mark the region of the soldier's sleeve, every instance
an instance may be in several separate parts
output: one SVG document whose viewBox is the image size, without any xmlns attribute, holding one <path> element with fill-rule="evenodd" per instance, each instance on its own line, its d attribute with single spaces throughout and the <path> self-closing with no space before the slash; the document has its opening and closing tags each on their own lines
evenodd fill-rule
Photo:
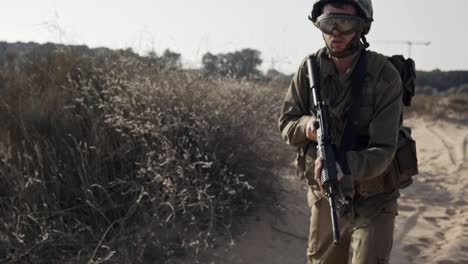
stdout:
<svg viewBox="0 0 468 264">
<path fill-rule="evenodd" d="M 402 83 L 399 74 L 392 66 L 387 64 L 384 69 L 377 84 L 375 98 L 374 112 L 369 127 L 370 138 L 368 147 L 362 151 L 351 151 L 346 154 L 349 168 L 356 181 L 366 180 L 381 175 L 388 167 L 392 161 L 397 148 L 398 134 L 402 109 Z"/>
<path fill-rule="evenodd" d="M 310 117 L 307 107 L 308 107 L 307 96 L 308 83 L 305 64 L 307 60 L 304 60 L 292 80 L 285 97 L 281 113 L 278 123 L 282 138 L 290 145 L 298 147 L 303 147 L 309 140 L 306 136 L 306 126 L 307 122 Z"/>
</svg>

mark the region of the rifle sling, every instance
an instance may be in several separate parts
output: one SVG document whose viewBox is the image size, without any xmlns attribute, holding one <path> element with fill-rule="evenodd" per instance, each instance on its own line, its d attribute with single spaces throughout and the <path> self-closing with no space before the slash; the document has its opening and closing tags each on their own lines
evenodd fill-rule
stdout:
<svg viewBox="0 0 468 264">
<path fill-rule="evenodd" d="M 336 154 L 337 160 L 344 174 L 351 174 L 348 163 L 347 164 L 346 153 L 349 151 L 354 149 L 358 147 L 357 140 L 357 136 L 359 127 L 360 109 L 361 103 L 362 101 L 363 87 L 365 76 L 368 57 L 365 49 L 361 53 L 355 69 L 352 74 L 352 78 L 351 82 L 352 88 L 351 92 L 352 100 L 351 106 L 345 117 L 345 124 L 342 138 L 340 143 L 340 147 Z"/>
<path fill-rule="evenodd" d="M 355 69 L 352 74 L 352 79 L 351 81 L 352 89 L 351 93 L 352 99 L 350 110 L 345 117 L 345 125 L 342 138 L 340 144 L 340 148 L 335 152 L 337 152 L 335 156 L 337 161 L 341 168 L 344 174 L 351 174 L 348 163 L 347 164 L 346 154 L 348 151 L 353 149 L 357 146 L 362 145 L 357 142 L 357 134 L 359 122 L 360 111 L 360 107 L 362 100 L 362 87 L 364 83 L 365 76 L 368 57 L 366 50 L 363 50 L 361 53 Z M 311 56 L 311 61 L 317 65 L 317 72 L 319 67 L 314 56 Z M 307 88 L 307 95 L 310 100 L 311 98 L 309 91 Z M 314 112 L 311 104 L 309 105 L 311 113 Z M 307 153 L 308 144 L 305 151 Z M 320 89 L 318 84 L 316 88 Z M 319 89 L 317 92 L 322 93 Z M 319 81 L 319 78 L 314 79 Z"/>
</svg>

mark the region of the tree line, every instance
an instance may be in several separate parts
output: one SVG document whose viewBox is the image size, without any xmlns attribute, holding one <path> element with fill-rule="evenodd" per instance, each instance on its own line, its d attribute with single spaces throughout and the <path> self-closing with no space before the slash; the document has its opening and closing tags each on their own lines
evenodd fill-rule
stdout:
<svg viewBox="0 0 468 264">
<path fill-rule="evenodd" d="M 152 50 L 141 57 L 130 48 L 122 50 L 113 50 L 106 48 L 95 48 L 91 49 L 84 45 L 76 46 L 49 43 L 43 44 L 31 43 L 23 43 L 19 42 L 15 43 L 0 42 L 0 66 L 10 61 L 19 56 L 27 57 L 32 55 L 40 56 L 56 49 L 72 49 L 79 53 L 91 56 L 112 57 L 120 54 L 143 61 L 152 66 L 157 66 L 162 69 L 183 69 L 182 54 L 167 49 L 159 55 Z M 247 48 L 238 51 L 214 54 L 209 52 L 205 53 L 201 59 L 201 66 L 200 70 L 207 76 L 216 77 L 225 77 L 239 79 L 262 80 L 266 81 L 277 80 L 285 86 L 289 84 L 293 76 L 292 74 L 285 74 L 275 69 L 271 69 L 264 73 L 259 69 L 263 62 L 261 56 L 261 52 L 255 49 Z M 417 71 L 416 86 L 416 90 L 418 94 L 468 94 L 468 71 L 441 71 L 437 69 L 432 71 Z"/>
<path fill-rule="evenodd" d="M 441 71 L 437 69 L 432 71 L 418 71 L 416 80 L 417 92 L 424 94 L 437 94 L 441 93 L 448 94 L 468 94 L 468 71 Z"/>
</svg>

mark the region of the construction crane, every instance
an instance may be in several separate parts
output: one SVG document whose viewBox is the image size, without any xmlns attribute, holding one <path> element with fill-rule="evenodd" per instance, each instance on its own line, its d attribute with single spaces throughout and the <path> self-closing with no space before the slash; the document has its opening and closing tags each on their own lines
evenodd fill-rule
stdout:
<svg viewBox="0 0 468 264">
<path fill-rule="evenodd" d="M 284 67 L 284 64 L 288 64 L 287 65 L 291 64 L 291 61 L 286 57 L 271 57 L 271 69 L 276 69 L 277 64 L 283 64 Z"/>
<path fill-rule="evenodd" d="M 408 57 L 409 59 L 412 55 L 412 49 L 413 45 L 420 45 L 427 46 L 431 44 L 431 42 L 430 41 L 426 42 L 420 41 L 412 41 L 394 40 L 376 40 L 375 42 L 379 43 L 398 44 L 406 44 L 408 47 Z"/>
</svg>

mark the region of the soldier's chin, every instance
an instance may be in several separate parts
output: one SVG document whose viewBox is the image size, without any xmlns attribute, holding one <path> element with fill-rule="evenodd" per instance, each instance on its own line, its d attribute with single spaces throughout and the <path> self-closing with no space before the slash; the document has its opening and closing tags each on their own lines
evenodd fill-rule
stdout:
<svg viewBox="0 0 468 264">
<path fill-rule="evenodd" d="M 328 48 L 334 53 L 340 53 L 344 52 L 346 48 L 344 47 L 339 47 L 339 48 L 331 46 L 331 47 Z"/>
<path fill-rule="evenodd" d="M 332 41 L 329 46 L 333 51 L 340 52 L 345 50 L 347 45 L 347 43 L 343 42 L 334 42 Z"/>
</svg>

